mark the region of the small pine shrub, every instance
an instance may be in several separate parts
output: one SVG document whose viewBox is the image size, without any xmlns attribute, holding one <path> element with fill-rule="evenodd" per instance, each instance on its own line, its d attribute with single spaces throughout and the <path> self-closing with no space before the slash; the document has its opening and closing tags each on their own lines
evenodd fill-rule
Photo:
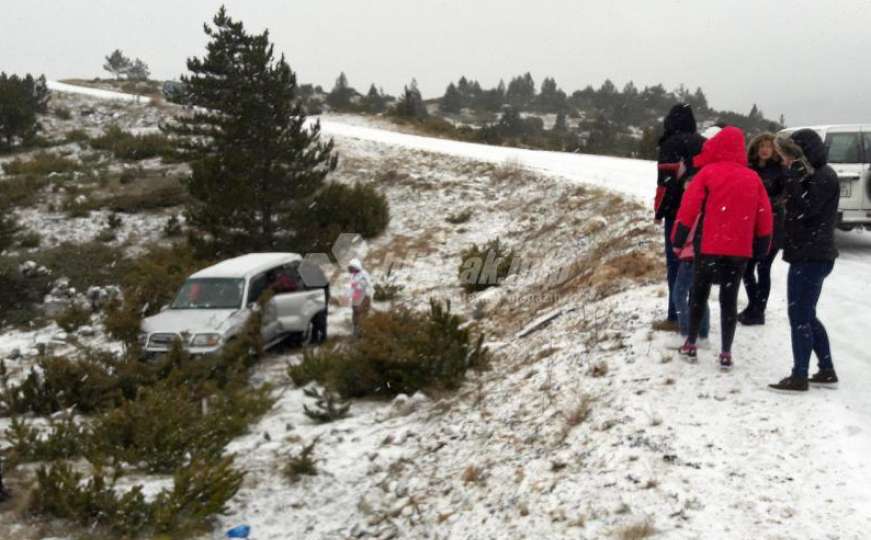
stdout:
<svg viewBox="0 0 871 540">
<path fill-rule="evenodd" d="M 77 423 L 69 416 L 61 420 L 51 421 L 45 430 L 28 425 L 17 418 L 13 418 L 5 433 L 9 446 L 10 463 L 42 462 L 62 460 L 82 455 L 86 452 L 85 448 L 89 439 L 89 432 L 87 427 Z"/>
<path fill-rule="evenodd" d="M 0 216 L 0 253 L 13 246 L 16 241 L 16 236 L 21 229 L 14 215 L 8 214 Z"/>
<path fill-rule="evenodd" d="M 50 415 L 64 409 L 73 408 L 80 413 L 87 414 L 111 408 L 120 403 L 121 395 L 116 379 L 107 367 L 93 360 L 83 359 L 75 361 L 60 357 L 42 359 L 37 364 L 21 382 L 4 388 L 0 394 L 0 415 L 33 413 L 39 415 Z"/>
<path fill-rule="evenodd" d="M 396 299 L 400 294 L 404 288 L 402 285 L 397 283 L 395 274 L 392 273 L 392 268 L 390 268 L 382 280 L 376 283 L 374 289 L 373 299 L 378 302 L 391 301 Z"/>
<path fill-rule="evenodd" d="M 294 226 L 297 232 L 297 244 L 305 247 L 307 252 L 328 252 L 338 235 L 342 233 L 356 233 L 367 239 L 375 238 L 387 228 L 390 220 L 389 202 L 373 185 L 357 183 L 352 186 L 336 183 L 329 183 L 318 193 L 304 211 L 300 212 Z"/>
<path fill-rule="evenodd" d="M 117 239 L 117 234 L 114 230 L 106 228 L 100 231 L 95 238 L 96 241 L 107 244 L 113 242 Z"/>
<path fill-rule="evenodd" d="M 121 217 L 115 212 L 111 212 L 106 219 L 106 228 L 110 230 L 116 230 L 123 225 L 123 221 Z"/>
<path fill-rule="evenodd" d="M 42 275 L 24 276 L 18 270 L 18 259 L 7 257 L 0 257 L 0 328 L 6 325 L 25 326 L 35 322 L 40 322 L 43 315 L 40 304 L 51 288 L 51 277 Z"/>
<path fill-rule="evenodd" d="M 225 514 L 227 510 L 227 504 L 238 491 L 244 478 L 244 474 L 234 468 L 232 456 L 208 462 L 195 462 L 175 473 L 173 490 L 160 493 L 152 505 L 153 511 L 153 528 L 157 533 L 192 532 L 203 530 L 213 516 Z"/>
<path fill-rule="evenodd" d="M 34 261 L 49 268 L 54 276 L 64 276 L 70 279 L 70 285 L 80 290 L 85 290 L 91 286 L 105 286 L 118 284 L 122 276 L 126 274 L 135 261 L 128 258 L 122 248 L 109 246 L 99 242 L 79 243 L 81 244 L 68 243 L 48 249 L 43 249 L 32 255 Z"/>
<path fill-rule="evenodd" d="M 498 238 L 482 246 L 474 244 L 462 252 L 458 273 L 460 281 L 465 290 L 470 293 L 477 292 L 496 286 L 509 274 L 514 256 L 513 252 L 506 249 Z"/>
<path fill-rule="evenodd" d="M 297 384 L 314 379 L 345 398 L 375 395 L 391 397 L 401 393 L 409 395 L 426 388 L 455 389 L 461 384 L 468 369 L 483 369 L 487 366 L 488 354 L 483 345 L 483 335 L 476 339 L 461 317 L 450 313 L 450 306 L 431 301 L 429 313 L 417 313 L 404 308 L 397 308 L 389 312 L 373 313 L 362 324 L 362 336 L 352 349 L 321 349 L 304 355 L 303 363 L 291 370 L 291 376 Z"/>
<path fill-rule="evenodd" d="M 467 209 L 447 215 L 446 221 L 451 224 L 462 224 L 467 223 L 471 219 L 473 215 L 473 211 L 470 209 Z"/>
<path fill-rule="evenodd" d="M 303 447 L 299 453 L 294 455 L 289 456 L 288 461 L 283 470 L 285 477 L 293 483 L 299 481 L 302 476 L 314 476 L 318 474 L 316 463 L 314 457 L 314 450 L 317 443 L 317 438 L 309 444 Z"/>
<path fill-rule="evenodd" d="M 100 137 L 94 138 L 91 142 L 91 146 L 95 149 L 109 151 L 118 159 L 135 161 L 167 155 L 173 149 L 168 137 L 158 133 L 153 134 L 137 135 L 124 131 L 120 127 L 113 125 L 106 129 Z"/>
<path fill-rule="evenodd" d="M 40 201 L 42 190 L 50 183 L 45 177 L 38 175 L 24 175 L 6 179 L 0 183 L 0 209 L 5 213 L 14 208 L 24 208 L 33 206 Z"/>
<path fill-rule="evenodd" d="M 173 238 L 180 237 L 183 233 L 181 222 L 177 215 L 173 213 L 167 220 L 164 226 L 163 231 L 164 236 L 168 238 Z"/>
<path fill-rule="evenodd" d="M 27 249 L 31 249 L 39 247 L 42 242 L 42 236 L 39 232 L 35 231 L 27 231 L 27 232 L 20 234 L 18 238 L 18 245 L 23 248 Z"/>
<path fill-rule="evenodd" d="M 53 173 L 64 173 L 78 171 L 81 167 L 77 161 L 58 155 L 42 151 L 36 154 L 29 160 L 22 160 L 18 158 L 2 165 L 4 172 L 9 175 L 32 175 L 43 176 Z"/>
<path fill-rule="evenodd" d="M 62 120 L 66 121 L 71 119 L 72 115 L 71 111 L 67 108 L 62 106 L 54 107 L 53 112 L 56 117 Z"/>
<path fill-rule="evenodd" d="M 141 191 L 119 193 L 99 200 L 99 205 L 114 212 L 128 214 L 133 214 L 147 211 L 178 207 L 184 204 L 190 199 L 182 184 L 169 178 L 168 180 L 157 185 Z M 149 179 L 149 186 L 152 180 Z"/>
<path fill-rule="evenodd" d="M 215 393 L 200 399 L 201 389 L 176 383 L 176 377 L 170 377 L 167 381 L 152 388 L 143 388 L 137 399 L 124 402 L 121 406 L 98 417 L 94 423 L 94 444 L 99 455 L 109 457 L 114 461 L 143 466 L 149 473 L 169 473 L 196 460 L 212 460 L 220 457 L 225 446 L 234 438 L 244 433 L 250 422 L 267 411 L 273 405 L 267 389 L 255 390 L 237 388 Z"/>
<path fill-rule="evenodd" d="M 330 370 L 332 369 L 331 355 L 323 353 L 316 354 L 312 349 L 307 348 L 303 350 L 303 360 L 298 364 L 289 365 L 287 371 L 288 375 L 297 387 L 303 387 L 314 381 L 324 382 L 328 379 Z"/>
<path fill-rule="evenodd" d="M 122 494 L 115 488 L 115 479 L 108 479 L 99 468 L 88 478 L 65 463 L 57 463 L 39 469 L 36 474 L 36 481 L 28 505 L 28 512 L 32 515 L 51 517 L 69 521 L 89 530 L 89 537 L 96 530 L 106 532 L 114 537 L 129 538 L 152 536 L 184 537 L 205 530 L 211 518 L 226 512 L 228 502 L 238 491 L 245 475 L 233 468 L 233 460 L 229 457 L 214 461 L 194 463 L 174 473 L 174 488 L 161 491 L 151 503 L 146 500 L 141 486 L 135 486 Z"/>
<path fill-rule="evenodd" d="M 86 528 L 100 528 L 122 537 L 137 537 L 144 531 L 152 518 L 153 508 L 146 502 L 141 486 L 136 486 L 120 496 L 115 490 L 113 481 L 109 479 L 99 470 L 86 480 L 83 474 L 74 470 L 70 465 L 61 462 L 42 467 L 37 471 L 35 485 L 31 493 L 28 510 L 32 515 L 48 516 L 69 521 Z"/>
<path fill-rule="evenodd" d="M 69 131 L 65 135 L 65 141 L 71 143 L 73 142 L 81 144 L 90 142 L 90 137 L 87 132 L 81 129 L 74 129 Z M 83 160 L 84 162 L 84 155 Z"/>
<path fill-rule="evenodd" d="M 90 312 L 77 304 L 73 304 L 62 313 L 55 319 L 56 323 L 66 332 L 71 333 L 90 322 Z"/>
<path fill-rule="evenodd" d="M 320 424 L 330 423 L 347 417 L 350 409 L 350 402 L 343 400 L 333 392 L 328 389 L 319 389 L 312 387 L 304 390 L 304 394 L 308 397 L 315 399 L 315 403 L 313 409 L 304 404 L 304 414 L 309 418 Z"/>
</svg>

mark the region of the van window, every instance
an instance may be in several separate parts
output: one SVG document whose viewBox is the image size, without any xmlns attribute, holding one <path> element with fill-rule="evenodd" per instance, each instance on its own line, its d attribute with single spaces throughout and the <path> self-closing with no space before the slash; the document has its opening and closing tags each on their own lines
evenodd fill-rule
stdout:
<svg viewBox="0 0 871 540">
<path fill-rule="evenodd" d="M 863 132 L 862 136 L 863 136 L 864 147 L 865 151 L 865 161 L 868 162 L 871 158 L 871 132 Z"/>
<path fill-rule="evenodd" d="M 250 282 L 247 302 L 249 305 L 258 301 L 267 287 L 267 275 L 264 273 L 253 278 Z"/>
<path fill-rule="evenodd" d="M 828 160 L 830 163 L 843 164 L 860 163 L 860 142 L 859 133 L 830 133 L 827 138 L 826 144 L 828 148 Z"/>
</svg>

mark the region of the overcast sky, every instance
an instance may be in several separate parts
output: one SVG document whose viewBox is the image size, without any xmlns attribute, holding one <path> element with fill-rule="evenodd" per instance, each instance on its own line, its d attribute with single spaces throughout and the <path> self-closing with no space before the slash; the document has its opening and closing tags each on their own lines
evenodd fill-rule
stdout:
<svg viewBox="0 0 871 540">
<path fill-rule="evenodd" d="M 364 92 L 373 81 L 393 95 L 415 76 L 426 98 L 441 95 L 447 83 L 463 74 L 478 79 L 486 88 L 528 70 L 538 82 L 550 75 L 568 92 L 592 84 L 597 87 L 608 77 L 620 88 L 631 79 L 640 87 L 661 82 L 668 88 L 702 86 L 712 106 L 747 113 L 754 102 L 772 119 L 783 113 L 789 125 L 840 122 L 871 122 L 871 100 L 865 96 L 871 85 L 871 6 L 870 0 L 755 0 L 377 0 L 225 0 L 232 17 L 242 19 L 252 32 L 269 28 L 277 49 L 284 52 L 300 80 L 330 87 L 340 71 L 346 72 L 353 86 Z M 156 78 L 174 78 L 184 71 L 185 57 L 204 54 L 203 25 L 223 2 L 203 0 L 0 0 L 0 71 L 45 73 L 50 79 L 102 76 L 103 57 L 116 47 L 149 63 Z"/>
</svg>

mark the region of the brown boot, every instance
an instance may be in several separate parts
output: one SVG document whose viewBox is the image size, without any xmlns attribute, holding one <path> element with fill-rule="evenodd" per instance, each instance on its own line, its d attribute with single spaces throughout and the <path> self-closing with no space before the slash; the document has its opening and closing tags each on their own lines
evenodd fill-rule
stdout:
<svg viewBox="0 0 871 540">
<path fill-rule="evenodd" d="M 654 321 L 652 325 L 653 330 L 657 331 L 668 332 L 679 332 L 679 327 L 678 322 L 666 319 L 664 320 Z"/>
</svg>

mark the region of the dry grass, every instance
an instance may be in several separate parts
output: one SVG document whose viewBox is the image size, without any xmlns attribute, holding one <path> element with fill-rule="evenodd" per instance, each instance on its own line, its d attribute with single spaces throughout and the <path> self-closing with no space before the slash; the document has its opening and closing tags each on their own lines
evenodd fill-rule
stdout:
<svg viewBox="0 0 871 540">
<path fill-rule="evenodd" d="M 594 401 L 593 397 L 587 394 L 582 393 L 572 405 L 562 412 L 564 424 L 558 438 L 558 442 L 564 442 L 573 429 L 586 421 L 589 417 L 592 411 L 592 405 Z"/>
<path fill-rule="evenodd" d="M 604 361 L 599 361 L 590 365 L 588 371 L 588 375 L 592 377 L 597 378 L 604 377 L 608 372 L 608 364 Z"/>
<path fill-rule="evenodd" d="M 474 465 L 468 465 L 464 470 L 462 474 L 462 479 L 465 484 L 478 484 L 484 482 L 484 474 L 481 468 Z"/>
<path fill-rule="evenodd" d="M 656 530 L 650 520 L 645 520 L 645 521 L 623 527 L 616 532 L 616 537 L 620 540 L 642 540 L 653 536 L 656 534 Z"/>
</svg>

